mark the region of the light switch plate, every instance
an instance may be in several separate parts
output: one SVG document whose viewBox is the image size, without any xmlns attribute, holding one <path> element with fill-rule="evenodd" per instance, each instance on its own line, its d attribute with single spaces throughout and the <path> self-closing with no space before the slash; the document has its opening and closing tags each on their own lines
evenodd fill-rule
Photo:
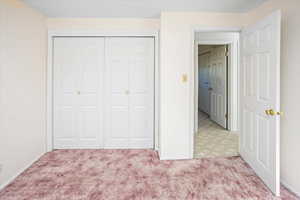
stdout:
<svg viewBox="0 0 300 200">
<path fill-rule="evenodd" d="M 185 82 L 183 83 L 187 82 L 187 74 L 183 74 L 182 77 L 182 82 Z"/>
</svg>

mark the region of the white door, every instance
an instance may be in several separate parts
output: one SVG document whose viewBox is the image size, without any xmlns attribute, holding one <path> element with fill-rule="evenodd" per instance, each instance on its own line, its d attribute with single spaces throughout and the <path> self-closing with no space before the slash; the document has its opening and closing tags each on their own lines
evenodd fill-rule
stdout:
<svg viewBox="0 0 300 200">
<path fill-rule="evenodd" d="M 240 155 L 250 164 L 257 174 L 273 192 L 274 194 L 279 195 L 280 191 L 279 161 L 280 127 L 280 118 L 277 112 L 280 110 L 280 19 L 281 17 L 280 12 L 276 12 L 251 26 L 247 27 L 242 31 L 241 66 L 240 76 L 241 84 L 241 114 Z"/>
<path fill-rule="evenodd" d="M 154 78 L 154 38 L 112 37 L 106 39 L 106 99 L 107 97 L 105 124 L 105 148 L 153 148 L 154 126 Z"/>
<path fill-rule="evenodd" d="M 53 113 L 54 118 L 53 122 L 54 134 L 54 149 L 67 148 L 99 148 L 103 142 L 102 138 L 103 132 L 102 128 L 103 98 L 103 80 L 104 58 L 104 38 L 74 37 L 58 37 L 54 39 L 54 55 L 53 59 L 54 63 L 54 76 L 53 80 L 54 86 Z"/>
<path fill-rule="evenodd" d="M 199 58 L 199 97 L 198 102 L 200 110 L 206 112 L 208 115 L 210 112 L 210 94 L 209 90 L 210 86 L 210 82 L 209 65 L 210 54 L 209 52 L 198 56 L 200 57 Z"/>
<path fill-rule="evenodd" d="M 210 118 L 221 126 L 225 128 L 226 128 L 227 122 L 226 118 L 227 106 L 227 74 L 226 70 L 227 64 L 226 50 L 226 46 L 220 46 L 222 47 L 217 47 L 212 50 L 210 56 L 210 107 L 211 105 L 210 112 Z"/>
</svg>

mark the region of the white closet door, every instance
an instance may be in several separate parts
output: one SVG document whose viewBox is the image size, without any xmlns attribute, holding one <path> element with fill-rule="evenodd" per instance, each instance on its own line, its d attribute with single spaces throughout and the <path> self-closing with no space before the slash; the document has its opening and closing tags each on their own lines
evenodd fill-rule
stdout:
<svg viewBox="0 0 300 200">
<path fill-rule="evenodd" d="M 153 38 L 116 37 L 106 38 L 106 100 L 106 104 L 105 131 L 106 135 L 105 140 L 105 148 L 153 148 L 154 126 L 154 42 Z"/>
<path fill-rule="evenodd" d="M 210 76 L 211 80 L 210 97 L 210 107 L 211 105 L 210 114 L 210 118 L 217 123 L 223 127 L 226 128 L 226 119 L 227 101 L 226 94 L 227 90 L 227 86 L 226 63 L 226 46 L 222 46 L 220 47 L 214 48 L 211 53 L 210 62 Z"/>
<path fill-rule="evenodd" d="M 63 148 L 98 148 L 102 146 L 103 125 L 102 120 L 102 116 L 103 110 L 102 106 L 103 102 L 103 79 L 104 57 L 104 38 L 82 37 L 60 37 L 54 39 L 54 103 L 53 107 L 54 115 L 54 148 L 58 149 Z"/>
</svg>

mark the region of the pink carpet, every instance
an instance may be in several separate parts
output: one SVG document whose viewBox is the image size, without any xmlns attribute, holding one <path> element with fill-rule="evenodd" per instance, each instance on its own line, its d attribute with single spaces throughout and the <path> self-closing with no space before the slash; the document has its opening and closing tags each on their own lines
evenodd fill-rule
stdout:
<svg viewBox="0 0 300 200">
<path fill-rule="evenodd" d="M 156 152 L 149 150 L 56 150 L 43 156 L 9 185 L 0 192 L 0 200 L 118 200 L 145 200 L 156 199 L 167 200 L 172 199 L 177 200 L 272 200 L 276 199 L 291 200 L 299 199 L 282 186 L 281 192 L 282 198 L 275 198 L 261 181 L 240 157 L 186 160 L 178 161 L 160 161 Z"/>
</svg>

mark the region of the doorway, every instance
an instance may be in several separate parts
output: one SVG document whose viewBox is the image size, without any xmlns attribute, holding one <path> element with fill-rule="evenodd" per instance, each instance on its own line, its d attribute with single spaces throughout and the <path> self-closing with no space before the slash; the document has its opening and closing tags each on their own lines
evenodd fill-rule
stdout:
<svg viewBox="0 0 300 200">
<path fill-rule="evenodd" d="M 194 154 L 194 158 L 222 157 L 237 156 L 238 154 L 239 138 L 237 132 L 229 130 L 228 121 L 228 112 L 229 96 L 228 89 L 230 80 L 228 74 L 231 62 L 229 62 L 229 56 L 233 54 L 228 44 L 219 44 L 207 45 L 197 44 L 198 60 L 197 65 L 198 77 L 198 128 L 195 133 Z M 234 59 L 237 59 L 235 55 Z"/>
<path fill-rule="evenodd" d="M 231 106 L 228 110 L 228 129 L 232 131 L 233 122 L 240 121 L 238 128 L 240 139 L 239 154 L 252 168 L 275 195 L 280 195 L 280 139 L 279 135 L 280 131 L 280 115 L 282 114 L 280 110 L 280 45 L 281 23 L 281 11 L 275 11 L 269 15 L 255 22 L 240 29 L 237 39 L 229 40 L 234 42 L 229 42 L 230 46 L 236 49 L 231 52 L 237 56 L 229 56 L 229 58 L 233 58 L 232 63 L 236 62 L 236 64 L 228 64 L 229 85 L 228 89 L 229 95 L 228 107 Z M 211 28 L 212 32 L 208 32 L 207 28 L 198 29 L 194 29 L 192 52 L 193 60 L 191 70 L 194 75 L 192 80 L 191 99 L 192 104 L 191 108 L 192 126 L 193 130 L 190 137 L 191 141 L 191 151 L 194 152 L 194 136 L 198 129 L 198 49 L 196 44 L 221 44 L 228 32 L 220 32 L 220 28 Z M 241 47 L 235 43 L 239 44 L 239 35 L 241 35 Z M 235 91 L 239 91 L 239 98 L 235 95 Z M 242 59 L 238 67 L 238 58 Z M 234 106 L 238 112 L 232 112 Z M 236 99 L 236 103 L 232 103 L 234 99 Z M 232 120 L 235 116 L 237 120 Z"/>
</svg>

